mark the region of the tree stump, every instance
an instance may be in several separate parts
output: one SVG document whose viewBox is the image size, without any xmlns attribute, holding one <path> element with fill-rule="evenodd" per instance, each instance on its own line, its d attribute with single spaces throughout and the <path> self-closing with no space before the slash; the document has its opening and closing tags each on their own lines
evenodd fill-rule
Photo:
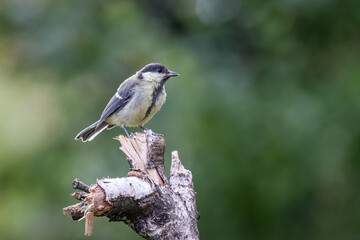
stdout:
<svg viewBox="0 0 360 240">
<path fill-rule="evenodd" d="M 144 238 L 157 240 L 168 239 L 199 239 L 197 224 L 199 214 L 196 208 L 196 196 L 192 180 L 192 173 L 184 168 L 180 161 L 177 151 L 172 152 L 172 160 L 169 180 L 166 176 L 164 162 L 165 141 L 163 135 L 154 133 L 150 129 L 140 133 L 136 133 L 129 138 L 122 136 L 117 137 L 121 144 L 120 148 L 125 154 L 131 169 L 126 177 L 118 178 L 104 178 L 89 187 L 77 179 L 73 180 L 72 187 L 84 192 L 76 192 L 70 195 L 82 202 L 62 209 L 65 215 L 71 216 L 73 220 L 80 220 L 85 218 L 85 235 L 91 235 L 93 228 L 93 217 L 107 216 L 111 221 L 122 221 Z"/>
</svg>

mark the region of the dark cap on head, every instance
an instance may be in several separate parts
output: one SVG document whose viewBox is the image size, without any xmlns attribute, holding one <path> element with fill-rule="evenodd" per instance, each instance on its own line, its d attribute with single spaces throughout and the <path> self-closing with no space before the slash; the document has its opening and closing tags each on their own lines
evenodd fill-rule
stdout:
<svg viewBox="0 0 360 240">
<path fill-rule="evenodd" d="M 179 74 L 175 72 L 173 72 L 168 69 L 163 65 L 159 63 L 150 63 L 144 67 L 139 71 L 137 76 L 139 79 L 143 79 L 143 73 L 149 73 L 147 72 L 157 73 L 161 74 L 163 76 L 163 80 L 165 81 L 171 77 L 179 76 Z"/>
<path fill-rule="evenodd" d="M 167 73 L 170 71 L 163 65 L 159 63 L 151 63 L 147 65 L 140 70 L 141 73 L 150 72 Z"/>
</svg>

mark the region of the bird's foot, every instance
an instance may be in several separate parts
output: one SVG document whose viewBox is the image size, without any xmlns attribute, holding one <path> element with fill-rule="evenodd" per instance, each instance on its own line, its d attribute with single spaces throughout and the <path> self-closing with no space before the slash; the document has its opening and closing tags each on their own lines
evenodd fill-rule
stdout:
<svg viewBox="0 0 360 240">
<path fill-rule="evenodd" d="M 122 127 L 124 130 L 128 138 L 130 139 L 130 136 L 126 128 L 124 127 L 126 126 L 122 126 Z"/>
<path fill-rule="evenodd" d="M 146 131 L 147 130 L 149 130 L 143 126 L 140 126 L 140 128 Z"/>
</svg>

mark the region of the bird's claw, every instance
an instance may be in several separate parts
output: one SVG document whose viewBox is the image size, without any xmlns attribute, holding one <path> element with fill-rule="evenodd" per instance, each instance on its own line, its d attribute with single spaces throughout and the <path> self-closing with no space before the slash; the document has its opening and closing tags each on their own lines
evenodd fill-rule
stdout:
<svg viewBox="0 0 360 240">
<path fill-rule="evenodd" d="M 149 130 L 143 126 L 140 126 L 140 128 L 146 131 L 147 130 Z"/>
</svg>

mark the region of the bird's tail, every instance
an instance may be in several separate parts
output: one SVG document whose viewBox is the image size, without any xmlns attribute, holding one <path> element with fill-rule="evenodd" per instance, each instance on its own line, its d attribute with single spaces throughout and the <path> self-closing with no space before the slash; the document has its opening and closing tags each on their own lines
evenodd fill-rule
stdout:
<svg viewBox="0 0 360 240">
<path fill-rule="evenodd" d="M 77 140 L 81 139 L 83 142 L 90 141 L 95 138 L 98 134 L 104 130 L 105 128 L 110 127 L 108 123 L 104 122 L 97 126 L 98 122 L 98 121 L 94 123 L 80 132 L 75 138 L 75 140 Z"/>
</svg>

